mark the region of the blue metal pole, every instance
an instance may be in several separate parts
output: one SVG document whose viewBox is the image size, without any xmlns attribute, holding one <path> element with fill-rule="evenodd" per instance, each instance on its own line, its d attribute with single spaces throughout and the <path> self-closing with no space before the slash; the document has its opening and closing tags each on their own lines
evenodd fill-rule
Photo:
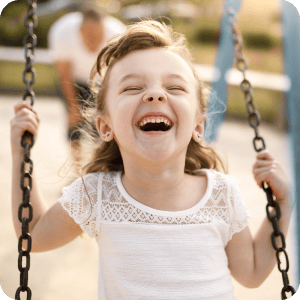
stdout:
<svg viewBox="0 0 300 300">
<path fill-rule="evenodd" d="M 233 38 L 229 21 L 226 10 L 227 7 L 231 7 L 237 14 L 239 11 L 243 0 L 227 0 L 224 6 L 224 14 L 221 27 L 221 35 L 217 54 L 215 62 L 215 68 L 220 71 L 220 76 L 218 81 L 212 83 L 212 88 L 213 92 L 210 97 L 208 109 L 207 114 L 207 120 L 205 134 L 205 140 L 211 144 L 217 137 L 219 129 L 223 121 L 226 108 L 227 96 L 228 92 L 227 89 L 227 85 L 225 77 L 227 71 L 232 67 L 233 61 Z"/>
<path fill-rule="evenodd" d="M 300 19 L 298 11 L 289 1 L 281 0 L 283 21 L 282 23 L 283 29 L 284 44 L 285 70 L 291 81 L 291 88 L 287 95 L 288 101 L 288 111 L 289 125 L 290 127 L 289 134 L 292 156 L 292 161 L 295 195 L 297 222 L 296 238 L 297 242 L 297 264 L 298 268 L 297 272 L 298 280 L 297 287 L 300 282 Z"/>
</svg>

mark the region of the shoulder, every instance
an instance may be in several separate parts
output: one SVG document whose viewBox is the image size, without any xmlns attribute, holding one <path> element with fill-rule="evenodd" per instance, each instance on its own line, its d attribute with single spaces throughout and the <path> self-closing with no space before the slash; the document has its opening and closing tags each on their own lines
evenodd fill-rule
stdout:
<svg viewBox="0 0 300 300">
<path fill-rule="evenodd" d="M 96 172 L 92 173 L 89 173 L 76 179 L 71 185 L 76 186 L 96 186 L 101 178 L 103 177 L 104 173 L 100 172 Z"/>
<path fill-rule="evenodd" d="M 209 181 L 209 185 L 213 194 L 217 194 L 222 193 L 227 199 L 232 201 L 233 200 L 238 198 L 242 198 L 242 194 L 240 185 L 239 180 L 235 177 L 231 175 L 222 173 L 212 169 L 208 169 L 210 170 L 206 170 Z M 231 204 L 233 203 L 229 203 L 227 204 Z"/>
<path fill-rule="evenodd" d="M 75 13 L 70 13 L 65 15 L 61 18 L 54 22 L 49 31 L 49 37 L 50 41 L 53 40 L 57 39 L 61 37 L 67 37 L 70 32 L 74 31 L 79 29 L 79 27 L 82 22 L 82 14 L 78 12 L 73 12 Z"/>
<path fill-rule="evenodd" d="M 212 194 L 219 202 L 220 207 L 223 207 L 224 203 L 228 208 L 228 216 L 230 225 L 228 238 L 226 243 L 232 238 L 233 234 L 240 231 L 246 227 L 248 223 L 248 218 L 250 218 L 249 212 L 245 204 L 240 186 L 239 180 L 235 177 L 231 175 L 218 172 L 214 170 L 210 170 L 213 180 L 213 189 Z"/>
<path fill-rule="evenodd" d="M 75 180 L 68 186 L 63 189 L 66 193 L 70 194 L 71 193 L 78 193 L 82 194 L 83 190 L 85 192 L 93 192 L 93 191 L 97 192 L 98 188 L 99 181 L 103 175 L 99 172 L 94 172 L 96 173 L 90 173 L 78 178 Z"/>
<path fill-rule="evenodd" d="M 88 204 L 94 206 L 94 204 L 98 202 L 99 194 L 101 190 L 101 186 L 102 184 L 101 179 L 104 173 L 95 172 L 97 173 L 90 173 L 81 177 L 80 177 L 75 180 L 68 186 L 63 189 L 62 195 L 58 202 L 60 202 L 67 207 L 68 206 L 80 206 Z"/>
<path fill-rule="evenodd" d="M 239 182 L 237 178 L 231 175 L 219 172 L 215 170 L 211 169 L 207 170 L 210 174 L 211 177 L 214 182 L 215 185 L 221 187 L 230 187 L 234 185 L 237 186 L 235 185 L 239 186 Z"/>
<path fill-rule="evenodd" d="M 106 31 L 109 36 L 120 33 L 124 32 L 126 29 L 126 25 L 123 23 L 118 19 L 111 16 L 106 16 L 104 19 L 104 26 Z"/>
<path fill-rule="evenodd" d="M 101 187 L 101 173 L 90 173 L 76 179 L 70 186 L 63 189 L 63 192 L 61 198 L 57 200 L 59 201 L 65 211 L 69 214 L 80 227 L 92 237 L 99 235 L 98 231 L 99 227 L 101 203 L 100 199 L 99 187 Z"/>
<path fill-rule="evenodd" d="M 73 183 L 74 186 L 81 186 L 81 187 L 86 189 L 89 191 L 96 191 L 102 188 L 103 185 L 107 185 L 108 184 L 112 185 L 116 183 L 117 181 L 118 176 L 120 172 L 94 172 L 85 175 L 76 179 Z"/>
<path fill-rule="evenodd" d="M 65 15 L 57 20 L 58 21 L 55 21 L 51 27 L 51 30 L 60 28 L 62 30 L 67 26 L 73 26 L 80 25 L 83 19 L 82 14 L 78 12 L 74 12 Z"/>
</svg>

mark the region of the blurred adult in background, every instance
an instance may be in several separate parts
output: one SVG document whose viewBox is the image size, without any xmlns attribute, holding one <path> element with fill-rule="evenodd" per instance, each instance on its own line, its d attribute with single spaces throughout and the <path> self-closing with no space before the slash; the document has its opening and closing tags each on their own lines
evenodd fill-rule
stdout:
<svg viewBox="0 0 300 300">
<path fill-rule="evenodd" d="M 55 22 L 51 27 L 49 31 L 48 39 L 50 51 L 58 71 L 61 91 L 68 107 L 68 138 L 70 139 L 73 153 L 79 145 L 80 132 L 76 130 L 81 124 L 79 108 L 90 95 L 89 84 L 90 73 L 99 52 L 108 40 L 114 35 L 124 31 L 126 27 L 121 21 L 111 16 L 104 15 L 98 8 L 89 6 L 78 12 L 68 13 Z M 74 154 L 76 159 L 76 152 Z"/>
</svg>

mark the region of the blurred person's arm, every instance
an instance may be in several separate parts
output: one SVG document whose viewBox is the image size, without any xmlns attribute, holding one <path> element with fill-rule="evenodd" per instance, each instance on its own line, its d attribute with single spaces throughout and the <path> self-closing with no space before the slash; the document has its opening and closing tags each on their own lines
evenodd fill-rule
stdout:
<svg viewBox="0 0 300 300">
<path fill-rule="evenodd" d="M 57 68 L 61 90 L 69 108 L 69 128 L 74 128 L 78 124 L 79 118 L 77 100 L 77 91 L 73 76 L 73 56 L 72 56 L 74 49 L 73 38 L 81 21 L 82 17 L 80 13 L 69 13 L 56 21 L 51 27 L 48 34 L 48 45 L 51 56 Z"/>
<path fill-rule="evenodd" d="M 70 61 L 64 60 L 65 61 L 61 60 L 62 61 L 56 61 L 55 63 L 57 67 L 60 80 L 60 83 L 63 94 L 67 102 L 69 109 L 69 128 L 74 128 L 78 123 L 80 119 L 79 107 L 77 97 L 77 93 L 76 89 L 75 84 L 72 78 L 72 64 Z"/>
</svg>

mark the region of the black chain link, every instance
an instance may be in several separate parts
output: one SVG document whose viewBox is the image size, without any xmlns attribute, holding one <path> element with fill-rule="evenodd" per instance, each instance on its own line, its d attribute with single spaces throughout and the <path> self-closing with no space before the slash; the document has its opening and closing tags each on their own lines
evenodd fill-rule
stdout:
<svg viewBox="0 0 300 300">
<path fill-rule="evenodd" d="M 250 126 L 254 129 L 255 135 L 253 141 L 253 145 L 256 152 L 259 152 L 266 149 L 265 140 L 258 134 L 258 126 L 260 125 L 261 119 L 260 115 L 253 101 L 253 89 L 251 83 L 246 78 L 246 72 L 248 64 L 243 53 L 243 39 L 237 27 L 237 23 L 236 12 L 230 7 L 226 7 L 230 25 L 234 39 L 233 46 L 236 67 L 243 75 L 243 79 L 240 85 L 241 90 L 244 94 L 245 101 L 248 114 L 248 121 Z M 267 215 L 268 218 L 272 224 L 273 228 L 273 232 L 271 236 L 272 245 L 276 252 L 277 263 L 279 271 L 282 273 L 283 284 L 284 286 L 281 293 L 281 299 L 287 299 L 287 293 L 295 294 L 295 290 L 289 283 L 288 273 L 289 267 L 289 262 L 287 253 L 285 249 L 286 245 L 284 234 L 280 230 L 278 222 L 281 216 L 280 208 L 270 187 L 263 183 L 263 189 L 266 194 L 268 203 L 266 207 Z M 285 267 L 284 270 L 281 266 L 280 254 L 283 253 L 285 258 Z M 278 246 L 276 238 L 279 238 L 281 246 Z"/>
<path fill-rule="evenodd" d="M 23 194 L 22 202 L 19 207 L 18 214 L 18 218 L 22 225 L 22 233 L 18 242 L 18 250 L 19 254 L 18 261 L 18 268 L 20 272 L 20 285 L 15 294 L 15 300 L 20 300 L 21 293 L 26 293 L 26 299 L 31 300 L 32 293 L 30 288 L 28 286 L 28 274 L 30 267 L 30 253 L 32 245 L 32 240 L 29 231 L 29 224 L 32 220 L 33 216 L 33 209 L 30 200 L 30 193 L 32 189 L 32 181 L 33 163 L 30 157 L 30 150 L 35 142 L 32 134 L 26 131 L 21 140 L 21 144 L 24 149 L 24 157 L 21 166 L 21 175 L 20 184 Z M 35 70 L 33 69 L 34 55 L 34 50 L 37 44 L 37 38 L 33 31 L 37 25 L 36 6 L 36 0 L 27 0 L 28 7 L 27 12 L 24 18 L 24 24 L 27 29 L 27 33 L 24 39 L 25 58 L 26 60 L 25 67 L 22 76 L 23 81 L 25 85 L 25 91 L 23 95 L 24 102 L 29 96 L 31 106 L 34 104 L 35 94 L 31 88 L 35 81 Z"/>
</svg>

